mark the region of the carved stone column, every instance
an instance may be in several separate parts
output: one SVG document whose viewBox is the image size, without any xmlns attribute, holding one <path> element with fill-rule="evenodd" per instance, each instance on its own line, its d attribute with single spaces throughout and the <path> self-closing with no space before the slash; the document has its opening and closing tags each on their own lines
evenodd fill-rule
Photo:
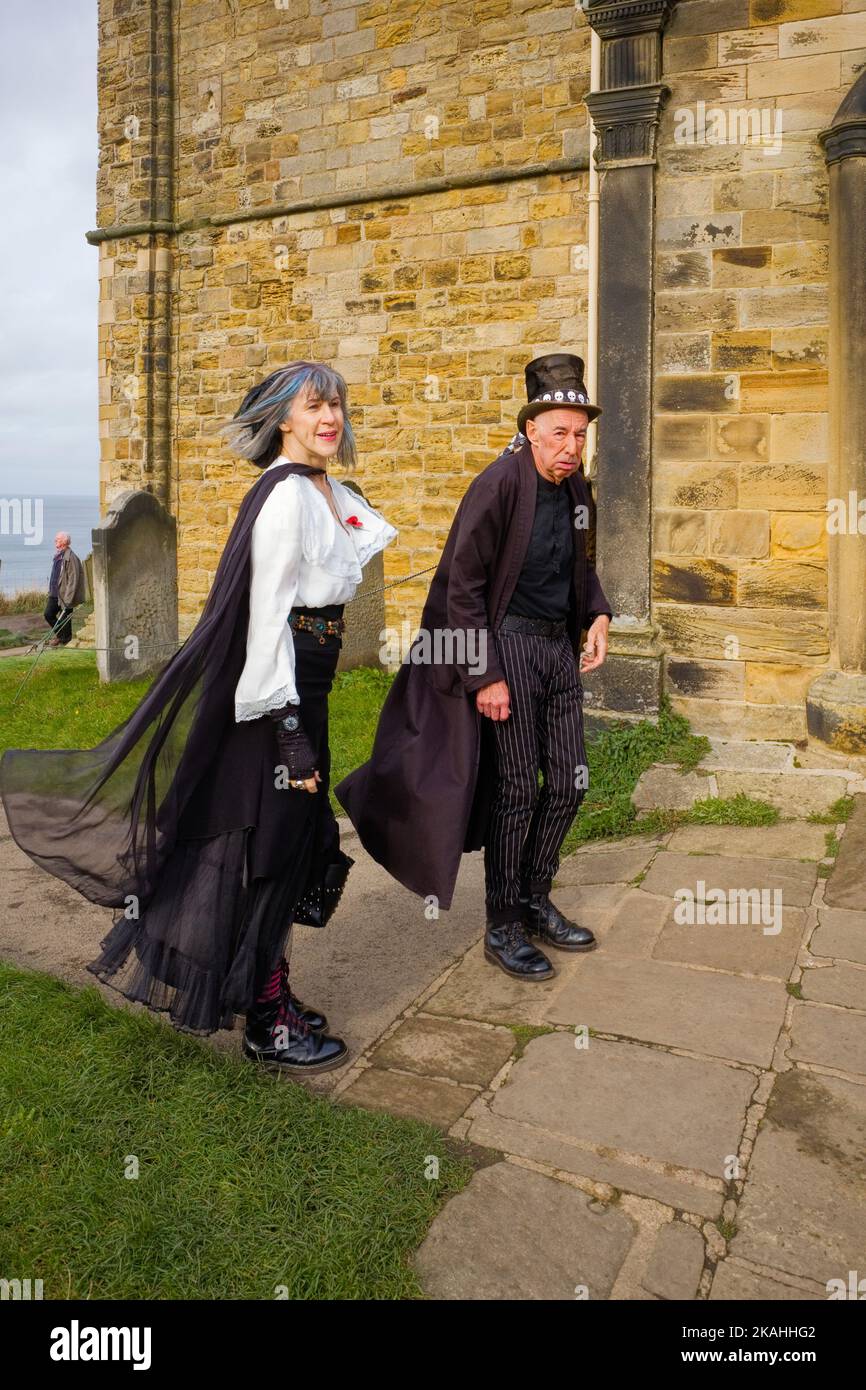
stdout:
<svg viewBox="0 0 866 1390">
<path fill-rule="evenodd" d="M 843 527 L 829 527 L 829 609 L 831 668 L 813 682 L 807 696 L 808 734 L 842 753 L 866 755 L 866 394 L 866 130 L 866 74 L 864 70 L 844 99 L 829 128 L 819 135 L 828 167 L 830 224 L 830 439 L 829 499 L 841 504 Z"/>
<path fill-rule="evenodd" d="M 588 21 L 602 39 L 602 88 L 585 99 L 598 132 L 596 159 L 600 174 L 598 399 L 605 412 L 598 422 L 598 570 L 614 613 L 609 656 L 605 666 L 587 682 L 586 708 L 600 717 L 645 716 L 658 710 L 662 687 L 662 656 L 651 614 L 651 458 L 653 385 L 654 175 L 659 114 L 669 91 L 660 81 L 662 35 L 677 0 L 588 0 L 584 7 Z"/>
</svg>

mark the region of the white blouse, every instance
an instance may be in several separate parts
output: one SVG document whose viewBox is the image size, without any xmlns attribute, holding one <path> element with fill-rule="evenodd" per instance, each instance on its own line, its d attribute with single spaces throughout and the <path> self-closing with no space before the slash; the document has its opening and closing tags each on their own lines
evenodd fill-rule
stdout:
<svg viewBox="0 0 866 1390">
<path fill-rule="evenodd" d="M 251 543 L 251 580 L 245 665 L 235 691 L 235 722 L 252 720 L 287 703 L 300 704 L 295 681 L 295 652 L 288 616 L 293 606 L 315 608 L 349 602 L 362 579 L 362 566 L 397 537 L 397 530 L 353 491 L 331 477 L 329 481 L 340 518 L 356 517 L 362 526 L 338 526 L 326 498 L 309 478 L 292 474 L 272 487 L 253 524 Z M 281 455 L 264 472 L 291 461 Z"/>
</svg>

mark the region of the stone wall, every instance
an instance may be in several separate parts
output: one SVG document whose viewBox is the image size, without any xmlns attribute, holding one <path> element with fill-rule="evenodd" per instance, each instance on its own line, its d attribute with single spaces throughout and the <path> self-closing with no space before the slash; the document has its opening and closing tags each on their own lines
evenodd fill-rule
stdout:
<svg viewBox="0 0 866 1390">
<path fill-rule="evenodd" d="M 657 180 L 654 437 L 654 614 L 667 650 L 668 685 L 680 707 L 702 731 L 748 737 L 804 737 L 806 689 L 828 659 L 826 514 L 828 446 L 828 177 L 817 133 L 827 126 L 866 59 L 865 0 L 694 0 L 676 7 L 664 38 L 664 80 L 672 92 L 662 113 Z M 745 109 L 782 118 L 779 154 L 765 153 L 760 144 L 682 144 L 683 109 L 695 111 L 698 100 L 726 114 Z"/>
<path fill-rule="evenodd" d="M 586 352 L 589 26 L 573 0 L 424 0 L 180 0 L 101 0 L 99 201 L 101 414 L 103 504 L 131 486 L 153 490 L 178 519 L 181 636 L 195 622 L 238 505 L 257 471 L 231 457 L 212 431 L 257 379 L 295 356 L 332 361 L 347 377 L 361 460 L 357 481 L 402 533 L 384 557 L 386 582 L 434 564 L 465 486 L 512 435 L 527 359 L 549 349 Z M 828 243 L 827 174 L 818 139 L 866 59 L 866 0 L 678 0 L 663 36 L 663 80 L 671 92 L 662 106 L 655 185 L 652 618 L 666 651 L 666 685 L 698 729 L 751 737 L 801 737 L 805 732 L 804 690 L 827 663 Z M 701 103 L 728 113 L 748 108 L 783 118 L 782 149 L 682 142 L 681 115 Z M 630 411 L 627 382 L 601 382 L 600 478 L 604 478 L 604 439 Z M 428 576 L 388 593 L 387 622 L 417 621 Z M 628 254 L 628 242 L 600 250 L 610 261 Z"/>
</svg>

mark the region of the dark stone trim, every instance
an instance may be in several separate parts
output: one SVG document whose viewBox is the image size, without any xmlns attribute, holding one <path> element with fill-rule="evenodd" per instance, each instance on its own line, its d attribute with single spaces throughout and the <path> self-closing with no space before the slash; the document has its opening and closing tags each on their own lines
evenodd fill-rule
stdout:
<svg viewBox="0 0 866 1390">
<path fill-rule="evenodd" d="M 600 169 L 624 162 L 656 163 L 656 139 L 661 109 L 671 90 L 662 83 L 649 86 L 612 89 L 588 94 L 585 101 L 598 131 L 597 164 Z"/>
<path fill-rule="evenodd" d="M 94 245 L 107 240 L 164 232 L 176 234 L 204 227 L 218 227 L 250 221 L 260 221 L 331 207 L 347 207 L 366 203 L 391 202 L 459 188 L 477 187 L 556 174 L 569 175 L 589 170 L 588 154 L 570 158 L 562 158 L 520 166 L 435 177 L 389 188 L 371 189 L 337 193 L 189 219 L 177 222 L 146 222 L 95 229 L 86 233 L 86 240 Z"/>
<path fill-rule="evenodd" d="M 603 39 L 607 39 L 648 32 L 662 32 L 670 18 L 677 0 L 612 0 L 590 0 L 585 9 L 587 20 Z"/>
<path fill-rule="evenodd" d="M 826 164 L 828 165 L 853 157 L 866 158 L 866 117 L 857 117 L 848 122 L 830 128 L 820 133 L 818 138 L 824 150 Z"/>
</svg>

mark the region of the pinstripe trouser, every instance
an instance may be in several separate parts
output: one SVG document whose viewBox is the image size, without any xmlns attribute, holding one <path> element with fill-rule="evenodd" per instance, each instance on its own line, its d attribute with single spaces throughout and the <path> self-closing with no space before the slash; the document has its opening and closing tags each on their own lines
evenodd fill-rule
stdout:
<svg viewBox="0 0 866 1390">
<path fill-rule="evenodd" d="M 586 759 L 583 734 L 582 689 L 575 655 L 567 634 L 555 638 L 503 631 L 497 634 L 497 646 L 510 696 L 510 718 L 493 723 L 497 777 L 485 845 L 486 908 L 488 920 L 496 924 L 514 919 L 521 893 L 548 891 L 558 868 L 560 847 L 584 795 Z M 538 786 L 539 769 L 544 779 L 541 791 Z"/>
</svg>

